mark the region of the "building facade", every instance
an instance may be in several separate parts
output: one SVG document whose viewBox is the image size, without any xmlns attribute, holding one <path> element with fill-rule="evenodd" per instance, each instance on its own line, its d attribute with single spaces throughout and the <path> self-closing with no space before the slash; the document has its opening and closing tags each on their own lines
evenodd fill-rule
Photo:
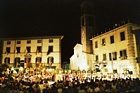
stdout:
<svg viewBox="0 0 140 93">
<path fill-rule="evenodd" d="M 124 76 L 129 74 L 130 75 L 134 77 L 139 77 L 140 75 L 140 66 L 139 62 L 140 56 L 140 44 L 139 39 L 140 41 L 140 35 L 139 30 L 140 32 L 140 26 L 129 22 L 125 24 L 121 25 L 117 25 L 117 23 L 113 29 L 106 32 L 102 33 L 99 35 L 97 35 L 95 22 L 94 9 L 91 7 L 94 5 L 86 0 L 81 4 L 81 44 L 76 44 L 74 48 L 74 54 L 71 56 L 70 61 L 70 66 L 71 70 L 87 70 L 85 71 L 91 70 L 96 73 L 105 74 L 115 73 L 119 75 L 123 75 Z"/>
<path fill-rule="evenodd" d="M 98 69 L 103 73 L 112 73 L 127 74 L 131 74 L 135 77 L 139 76 L 140 72 L 138 59 L 140 56 L 138 52 L 139 52 L 139 47 L 137 47 L 138 43 L 138 39 L 136 39 L 136 37 L 135 32 L 136 32 L 140 31 L 140 26 L 137 25 L 132 23 L 128 23 L 121 26 L 115 28 L 109 31 L 96 36 L 91 39 L 92 41 L 93 47 L 92 45 L 93 51 L 93 56 L 94 60 L 93 63 L 94 68 Z"/>
<path fill-rule="evenodd" d="M 83 48 L 82 44 L 76 44 L 74 48 L 74 53 L 70 59 L 70 66 L 71 70 L 88 70 L 89 68 L 89 66 L 87 62 L 88 62 L 86 59 L 87 56 L 85 52 L 84 54 L 83 50 L 82 52 Z"/>
<path fill-rule="evenodd" d="M 61 41 L 63 37 L 64 36 L 43 36 L 41 37 L 30 37 L 10 38 L 6 38 L 2 39 L 3 43 L 2 54 L 2 61 L 3 65 L 4 63 L 8 64 L 12 67 L 17 68 L 21 66 L 27 69 L 28 68 L 32 68 L 45 67 L 47 68 L 52 67 L 54 69 L 61 69 Z"/>
</svg>

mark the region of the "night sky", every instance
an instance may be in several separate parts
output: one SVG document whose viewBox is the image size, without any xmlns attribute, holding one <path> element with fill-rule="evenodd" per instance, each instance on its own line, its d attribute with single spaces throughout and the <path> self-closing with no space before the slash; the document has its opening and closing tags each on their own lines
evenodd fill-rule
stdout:
<svg viewBox="0 0 140 93">
<path fill-rule="evenodd" d="M 83 0 L 0 0 L 0 37 L 6 37 L 4 38 L 11 37 L 16 37 L 41 36 L 60 35 L 64 35 L 64 37 L 62 41 L 62 62 L 69 61 L 69 58 L 72 56 L 73 52 L 73 47 L 78 43 L 80 43 L 80 5 Z M 97 28 L 98 32 L 104 32 L 106 28 L 107 29 L 111 28 L 116 24 L 122 24 L 122 20 L 126 22 L 129 18 L 130 21 L 135 23 L 140 24 L 140 0 L 92 0 L 95 4 L 95 12 Z"/>
</svg>

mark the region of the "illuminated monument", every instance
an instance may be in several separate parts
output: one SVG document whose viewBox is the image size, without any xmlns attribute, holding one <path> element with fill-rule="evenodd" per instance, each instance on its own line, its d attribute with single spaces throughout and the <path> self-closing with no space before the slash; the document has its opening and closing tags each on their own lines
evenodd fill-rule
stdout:
<svg viewBox="0 0 140 93">
<path fill-rule="evenodd" d="M 71 69 L 78 69 L 82 70 L 86 68 L 86 70 L 91 69 L 92 69 L 93 55 L 92 46 L 92 42 L 89 40 L 93 37 L 91 36 L 96 33 L 96 28 L 95 21 L 93 21 L 95 18 L 94 14 L 93 16 L 94 12 L 93 3 L 91 3 L 85 0 L 81 5 L 81 44 L 77 44 L 74 48 L 74 54 L 70 59 L 70 63 Z M 75 62 L 77 59 L 77 63 L 80 65 L 76 65 Z M 77 48 L 79 47 L 80 49 Z M 85 65 L 82 65 L 83 64 Z"/>
<path fill-rule="evenodd" d="M 92 70 L 95 72 L 104 73 L 102 74 L 107 74 L 111 73 L 118 74 L 119 76 L 123 75 L 125 76 L 130 75 L 133 77 L 139 77 L 140 75 L 140 59 L 139 61 L 140 55 L 140 43 L 138 42 L 140 38 L 139 36 L 140 36 L 139 32 L 140 30 L 140 26 L 129 22 L 129 21 L 125 23 L 121 24 L 115 24 L 114 28 L 103 33 L 97 35 L 95 21 L 94 10 L 95 9 L 90 6 L 94 6 L 86 0 L 81 4 L 81 44 L 76 44 L 76 46 L 74 48 L 74 53 L 70 59 L 70 65 L 72 70 Z"/>
</svg>

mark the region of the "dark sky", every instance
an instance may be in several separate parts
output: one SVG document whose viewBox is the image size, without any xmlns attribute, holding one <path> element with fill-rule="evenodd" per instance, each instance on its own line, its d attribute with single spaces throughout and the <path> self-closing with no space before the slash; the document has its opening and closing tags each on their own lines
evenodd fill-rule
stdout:
<svg viewBox="0 0 140 93">
<path fill-rule="evenodd" d="M 84 0 L 0 0 L 0 37 L 18 37 L 37 36 L 41 36 L 60 35 L 64 35 L 64 37 L 62 41 L 62 61 L 69 61 L 69 58 L 72 56 L 73 52 L 73 47 L 77 44 L 75 43 L 80 43 L 80 3 Z M 93 0 L 95 4 L 95 10 L 97 29 L 99 33 L 104 31 L 106 29 L 112 28 L 116 23 L 120 25 L 123 20 L 127 21 L 128 19 L 131 21 L 139 24 L 140 22 L 140 0 Z"/>
</svg>

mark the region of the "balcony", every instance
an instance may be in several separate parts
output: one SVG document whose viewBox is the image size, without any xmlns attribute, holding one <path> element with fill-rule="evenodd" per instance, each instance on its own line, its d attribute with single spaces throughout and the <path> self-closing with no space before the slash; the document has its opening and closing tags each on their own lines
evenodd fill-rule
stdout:
<svg viewBox="0 0 140 93">
<path fill-rule="evenodd" d="M 127 59 L 127 56 L 120 56 L 119 58 L 120 60 L 124 60 Z"/>
</svg>

